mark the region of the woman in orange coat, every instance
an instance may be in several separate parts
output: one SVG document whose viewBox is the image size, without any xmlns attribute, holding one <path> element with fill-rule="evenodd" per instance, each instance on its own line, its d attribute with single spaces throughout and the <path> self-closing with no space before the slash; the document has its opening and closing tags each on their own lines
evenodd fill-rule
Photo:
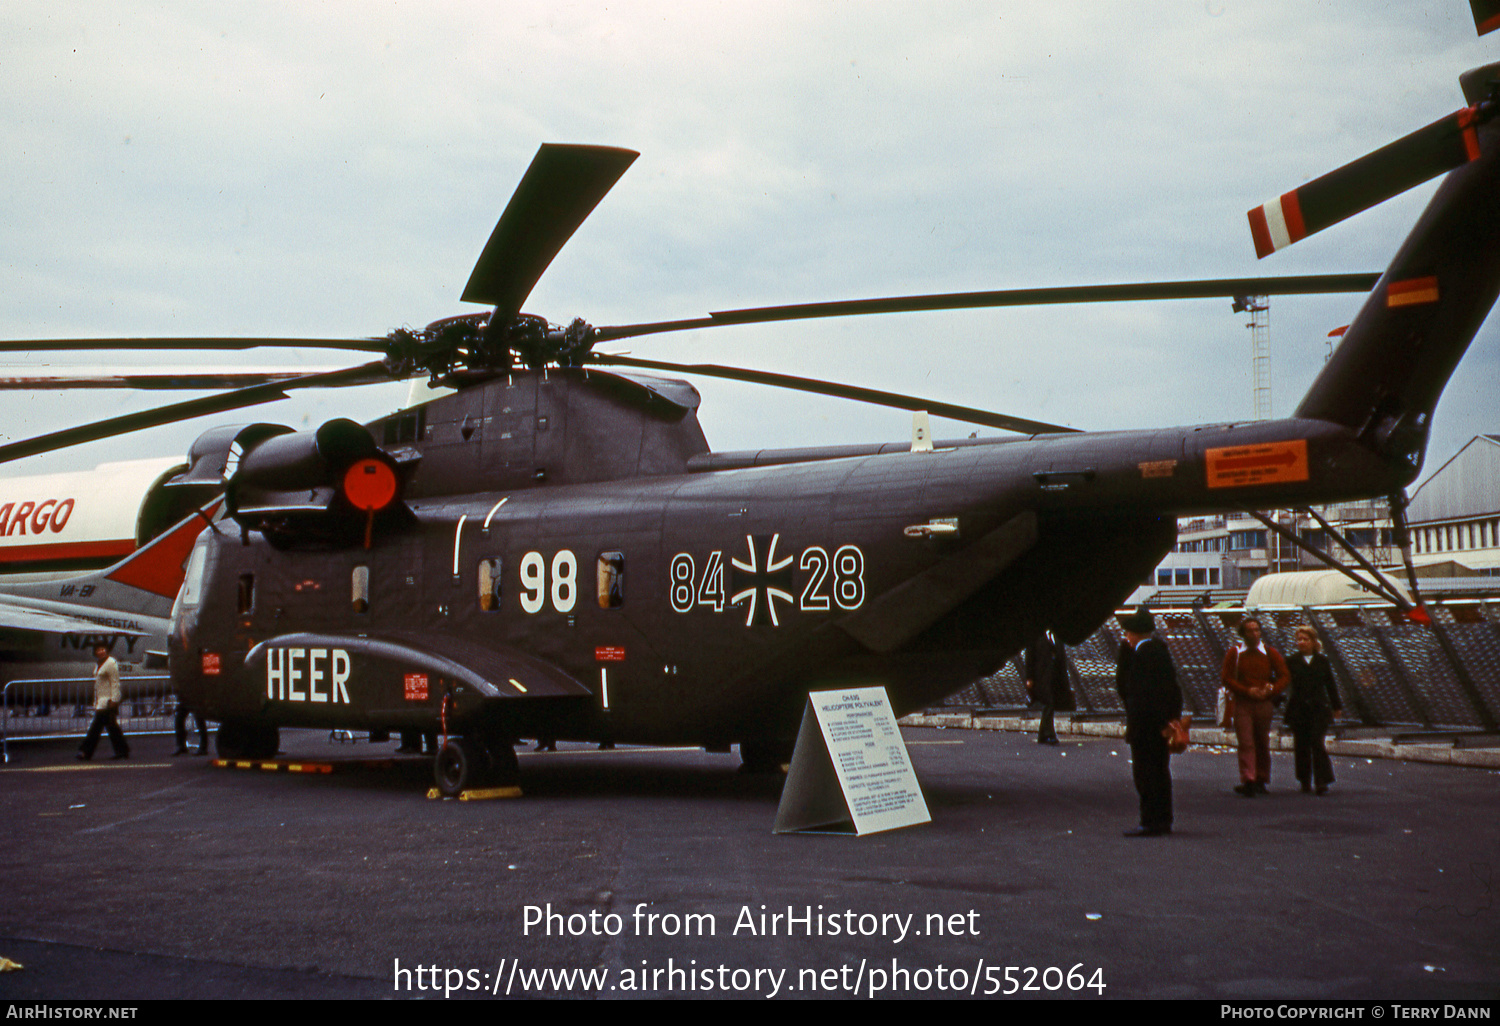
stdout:
<svg viewBox="0 0 1500 1026">
<path fill-rule="evenodd" d="M 1244 798 L 1267 793 L 1271 767 L 1269 736 L 1274 709 L 1273 699 L 1288 687 L 1289 674 L 1282 655 L 1262 639 L 1260 621 L 1247 617 L 1238 627 L 1242 641 L 1226 654 L 1221 674 L 1224 685 L 1231 690 L 1234 700 L 1234 724 L 1238 745 L 1238 766 L 1241 783 L 1233 790 Z"/>
</svg>

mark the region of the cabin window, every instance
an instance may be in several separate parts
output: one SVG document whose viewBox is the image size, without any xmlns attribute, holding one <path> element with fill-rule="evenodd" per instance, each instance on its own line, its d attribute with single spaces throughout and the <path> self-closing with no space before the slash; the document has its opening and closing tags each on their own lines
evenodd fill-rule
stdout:
<svg viewBox="0 0 1500 1026">
<path fill-rule="evenodd" d="M 251 613 L 254 607 L 254 575 L 250 573 L 240 575 L 238 585 L 238 612 L 243 615 Z"/>
<path fill-rule="evenodd" d="M 353 568 L 351 584 L 352 588 L 352 606 L 354 613 L 365 614 L 369 608 L 369 591 L 370 583 L 368 566 L 360 565 Z"/>
<path fill-rule="evenodd" d="M 597 563 L 597 580 L 598 602 L 601 609 L 618 608 L 623 605 L 623 586 L 625 559 L 622 551 L 600 552 Z"/>
<path fill-rule="evenodd" d="M 500 607 L 502 581 L 501 560 L 492 558 L 479 560 L 478 569 L 478 594 L 479 608 L 483 611 L 497 611 Z"/>
<path fill-rule="evenodd" d="M 201 598 L 207 560 L 207 544 L 206 540 L 195 545 L 189 560 L 180 594 L 180 603 L 185 606 L 196 606 Z"/>
</svg>

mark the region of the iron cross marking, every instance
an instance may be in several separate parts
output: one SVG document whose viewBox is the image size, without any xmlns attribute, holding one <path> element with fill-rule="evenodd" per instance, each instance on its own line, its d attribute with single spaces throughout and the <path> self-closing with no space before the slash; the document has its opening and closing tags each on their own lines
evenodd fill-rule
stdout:
<svg viewBox="0 0 1500 1026">
<path fill-rule="evenodd" d="M 733 590 L 729 603 L 733 606 L 748 604 L 746 626 L 779 626 L 775 602 L 778 598 L 792 604 L 796 600 L 789 590 L 792 586 L 792 555 L 778 560 L 776 551 L 780 534 L 769 536 L 745 536 L 749 553 L 748 562 L 737 558 L 731 558 Z M 758 557 L 764 551 L 764 560 Z"/>
</svg>

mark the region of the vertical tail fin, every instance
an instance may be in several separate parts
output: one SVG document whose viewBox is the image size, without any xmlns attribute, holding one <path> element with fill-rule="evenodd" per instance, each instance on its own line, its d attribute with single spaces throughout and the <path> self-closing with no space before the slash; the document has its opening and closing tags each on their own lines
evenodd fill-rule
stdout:
<svg viewBox="0 0 1500 1026">
<path fill-rule="evenodd" d="M 103 570 L 80 575 L 8 584 L 0 595 L 0 624 L 18 629 L 62 633 L 89 632 L 104 628 L 117 633 L 136 635 L 161 634 L 185 575 L 185 563 L 199 534 L 207 527 L 218 504 L 191 516 L 123 560 Z"/>
<path fill-rule="evenodd" d="M 124 560 L 100 572 L 105 580 L 136 589 L 167 599 L 169 604 L 174 601 L 184 579 L 186 561 L 200 533 L 208 526 L 220 504 L 217 500 L 204 510 L 188 517 Z"/>
</svg>

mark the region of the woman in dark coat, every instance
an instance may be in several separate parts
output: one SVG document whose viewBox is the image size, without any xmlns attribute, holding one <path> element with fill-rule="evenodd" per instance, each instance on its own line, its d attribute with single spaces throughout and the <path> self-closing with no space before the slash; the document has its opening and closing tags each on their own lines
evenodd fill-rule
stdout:
<svg viewBox="0 0 1500 1026">
<path fill-rule="evenodd" d="M 1333 719 L 1343 711 L 1329 661 L 1323 653 L 1316 629 L 1310 626 L 1302 626 L 1295 631 L 1297 653 L 1286 660 L 1290 679 L 1284 722 L 1293 729 L 1295 771 L 1303 792 L 1314 790 L 1321 797 L 1334 779 L 1331 762 L 1325 747 L 1324 736 Z"/>
</svg>

